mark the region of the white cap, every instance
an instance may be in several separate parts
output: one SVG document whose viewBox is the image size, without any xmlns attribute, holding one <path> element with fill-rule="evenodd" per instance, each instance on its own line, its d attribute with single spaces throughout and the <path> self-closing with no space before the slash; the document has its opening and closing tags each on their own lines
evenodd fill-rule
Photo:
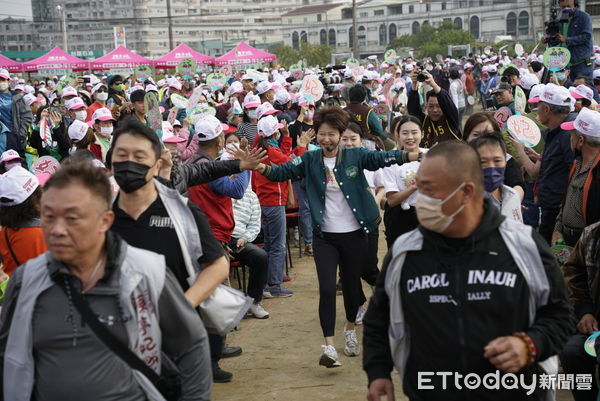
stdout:
<svg viewBox="0 0 600 401">
<path fill-rule="evenodd" d="M 407 64 L 404 68 L 405 71 L 408 72 L 412 72 L 414 68 L 412 64 Z"/>
<path fill-rule="evenodd" d="M 285 90 L 278 90 L 277 92 L 276 90 L 276 95 L 275 99 L 278 104 L 283 105 L 288 103 L 291 99 L 290 93 Z"/>
<path fill-rule="evenodd" d="M 226 92 L 226 95 L 230 96 L 237 93 L 243 92 L 243 84 L 240 82 L 238 81 L 234 81 L 229 87 Z"/>
<path fill-rule="evenodd" d="M 256 88 L 258 95 L 261 95 L 272 89 L 273 85 L 271 82 L 267 81 L 263 81 L 259 83 Z"/>
<path fill-rule="evenodd" d="M 30 93 L 27 94 L 22 97 L 27 107 L 31 106 L 34 103 L 43 101 L 43 98 L 41 97 L 37 97 L 34 95 Z"/>
<path fill-rule="evenodd" d="M 10 75 L 8 71 L 5 69 L 0 69 L 0 78 L 4 78 L 4 79 L 8 80 L 10 79 Z"/>
<path fill-rule="evenodd" d="M 520 83 L 520 84 L 524 89 L 529 90 L 535 85 L 539 84 L 539 79 L 536 74 L 528 73 L 526 74 L 521 76 Z"/>
<path fill-rule="evenodd" d="M 78 120 L 74 120 L 71 124 L 68 129 L 68 135 L 71 140 L 75 141 L 79 141 L 85 137 L 87 133 L 89 128 L 88 124 L 82 121 Z"/>
<path fill-rule="evenodd" d="M 593 79 L 595 79 L 600 78 L 600 69 L 597 69 L 593 71 Z"/>
<path fill-rule="evenodd" d="M 2 162 L 6 162 L 17 159 L 22 159 L 16 150 L 10 149 L 2 153 L 0 157 L 0 163 Z"/>
<path fill-rule="evenodd" d="M 102 83 L 98 83 L 92 88 L 91 93 L 92 94 L 93 94 L 98 91 L 101 87 L 103 87 L 107 89 L 107 87 L 106 85 Z"/>
<path fill-rule="evenodd" d="M 600 138 L 600 113 L 596 112 L 587 108 L 582 108 L 577 117 L 574 121 L 562 123 L 560 127 L 564 130 L 576 130 L 583 135 L 589 136 L 591 137 Z"/>
<path fill-rule="evenodd" d="M 258 120 L 259 119 L 264 116 L 280 113 L 281 112 L 277 110 L 268 102 L 263 102 L 256 110 Z"/>
<path fill-rule="evenodd" d="M 77 97 L 70 99 L 65 102 L 65 106 L 70 110 L 76 110 L 82 108 L 86 106 L 84 102 L 81 98 Z"/>
<path fill-rule="evenodd" d="M 199 119 L 195 124 L 195 132 L 198 136 L 198 141 L 208 141 L 214 139 L 224 132 L 224 127 L 222 123 L 215 117 L 211 115 L 207 115 Z"/>
<path fill-rule="evenodd" d="M 529 98 L 528 102 L 531 103 L 537 103 L 540 101 L 540 97 L 545 87 L 545 84 L 537 84 L 532 87 L 529 94 Z"/>
<path fill-rule="evenodd" d="M 586 99 L 590 101 L 594 100 L 593 99 L 593 90 L 585 85 L 581 84 L 576 87 L 572 87 L 568 89 L 573 98 L 578 99 Z"/>
<path fill-rule="evenodd" d="M 162 87 L 165 86 L 166 82 L 166 80 L 164 79 L 160 79 L 162 80 L 158 80 L 156 84 L 157 84 L 158 87 Z"/>
<path fill-rule="evenodd" d="M 97 120 L 103 121 L 114 120 L 114 119 L 111 112 L 108 108 L 102 107 L 100 108 L 99 108 L 93 113 L 92 118 L 92 123 L 96 121 Z"/>
<path fill-rule="evenodd" d="M 182 85 L 180 81 L 175 78 L 169 78 L 167 81 L 169 87 L 176 88 L 174 89 L 180 90 L 182 89 Z"/>
<path fill-rule="evenodd" d="M 344 71 L 344 78 L 347 79 L 353 78 L 353 74 L 351 69 L 347 68 Z"/>
<path fill-rule="evenodd" d="M 19 90 L 23 92 L 25 91 L 24 86 L 25 85 L 19 84 L 14 87 L 14 91 L 15 91 Z"/>
<path fill-rule="evenodd" d="M 260 106 L 260 98 L 256 95 L 250 92 L 245 97 L 243 103 L 243 107 L 246 108 L 254 108 Z"/>
<path fill-rule="evenodd" d="M 571 95 L 567 88 L 550 83 L 548 83 L 544 88 L 540 96 L 540 101 L 550 104 L 558 106 L 567 106 L 571 107 Z"/>
<path fill-rule="evenodd" d="M 15 206 L 22 203 L 32 195 L 39 185 L 38 179 L 32 174 L 21 166 L 16 166 L 0 176 L 0 198 L 5 198 L 9 200 L 5 201 L 0 201 L 0 205 L 5 206 Z"/>
<path fill-rule="evenodd" d="M 180 121 L 178 120 L 174 120 L 174 122 L 172 124 L 173 127 L 177 126 L 182 127 L 182 125 Z"/>
<path fill-rule="evenodd" d="M 78 95 L 76 89 L 72 87 L 68 86 L 68 87 L 63 88 L 62 93 L 62 97 L 72 96 L 76 96 Z"/>
<path fill-rule="evenodd" d="M 489 66 L 488 67 L 488 72 L 493 73 L 497 72 L 497 67 L 495 65 L 491 65 Z"/>
<path fill-rule="evenodd" d="M 283 128 L 283 124 L 279 123 L 274 116 L 270 115 L 271 116 L 266 116 L 262 118 L 258 121 L 257 128 L 259 135 L 265 137 L 270 137 L 271 136 L 280 129 Z"/>
<path fill-rule="evenodd" d="M 29 94 L 31 93 L 32 95 L 35 91 L 35 88 L 33 86 L 29 85 L 24 85 L 24 92 Z"/>
<path fill-rule="evenodd" d="M 154 85 L 150 84 L 146 86 L 145 91 L 148 92 L 152 91 L 157 92 L 158 92 L 158 88 Z"/>
</svg>

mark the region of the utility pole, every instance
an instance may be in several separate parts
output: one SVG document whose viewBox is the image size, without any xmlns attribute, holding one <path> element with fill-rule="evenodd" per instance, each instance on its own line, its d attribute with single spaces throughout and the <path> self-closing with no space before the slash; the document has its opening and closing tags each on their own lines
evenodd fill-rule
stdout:
<svg viewBox="0 0 600 401">
<path fill-rule="evenodd" d="M 352 0 L 352 22 L 353 36 L 352 34 L 353 44 L 352 52 L 354 58 L 358 58 L 358 47 L 357 32 L 356 11 L 356 0 Z"/>
<path fill-rule="evenodd" d="M 63 49 L 66 53 L 68 49 L 67 35 L 66 14 L 66 10 L 64 6 L 58 5 L 56 8 L 60 15 L 61 19 L 61 24 L 63 40 Z"/>
<path fill-rule="evenodd" d="M 169 45 L 169 49 L 172 50 L 174 49 L 173 36 L 172 24 L 171 5 L 171 0 L 167 0 L 166 3 L 167 8 L 168 28 Z"/>
</svg>

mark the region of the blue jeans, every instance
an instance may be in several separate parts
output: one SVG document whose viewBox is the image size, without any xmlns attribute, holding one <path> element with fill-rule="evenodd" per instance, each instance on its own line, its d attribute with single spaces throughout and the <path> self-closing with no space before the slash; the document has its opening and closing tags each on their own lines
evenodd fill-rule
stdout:
<svg viewBox="0 0 600 401">
<path fill-rule="evenodd" d="M 294 190 L 295 192 L 299 210 L 299 229 L 302 236 L 306 244 L 312 244 L 313 240 L 312 221 L 308 201 L 306 194 L 304 190 L 301 186 L 301 181 L 294 181 L 293 184 Z"/>
<path fill-rule="evenodd" d="M 268 285 L 280 285 L 283 280 L 285 258 L 286 256 L 286 225 L 285 206 L 261 206 L 262 214 L 262 226 L 264 237 L 264 249 L 267 253 L 268 257 L 267 282 Z"/>
</svg>

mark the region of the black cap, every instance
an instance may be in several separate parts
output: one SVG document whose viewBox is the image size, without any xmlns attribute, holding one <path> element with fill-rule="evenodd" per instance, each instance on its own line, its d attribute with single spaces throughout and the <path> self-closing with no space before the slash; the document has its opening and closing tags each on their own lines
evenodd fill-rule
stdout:
<svg viewBox="0 0 600 401">
<path fill-rule="evenodd" d="M 492 91 L 492 95 L 493 94 L 503 91 L 511 91 L 512 93 L 512 88 L 510 84 L 502 82 Z"/>
</svg>

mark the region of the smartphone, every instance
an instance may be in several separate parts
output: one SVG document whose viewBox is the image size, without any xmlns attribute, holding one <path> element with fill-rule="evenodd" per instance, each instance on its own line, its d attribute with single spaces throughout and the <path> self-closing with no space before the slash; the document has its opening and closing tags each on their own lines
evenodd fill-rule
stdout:
<svg viewBox="0 0 600 401">
<path fill-rule="evenodd" d="M 57 112 L 62 115 L 68 114 L 67 113 L 68 111 L 65 105 L 52 105 L 48 107 L 48 108 L 50 112 Z"/>
<path fill-rule="evenodd" d="M 85 84 L 89 84 L 91 81 L 90 77 L 83 77 L 83 83 Z"/>
</svg>

